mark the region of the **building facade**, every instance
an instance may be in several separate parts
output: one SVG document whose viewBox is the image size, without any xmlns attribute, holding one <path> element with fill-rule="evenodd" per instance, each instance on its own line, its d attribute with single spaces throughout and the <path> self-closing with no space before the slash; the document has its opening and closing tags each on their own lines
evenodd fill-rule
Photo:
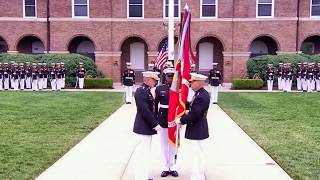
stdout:
<svg viewBox="0 0 320 180">
<path fill-rule="evenodd" d="M 132 62 L 132 66 L 138 73 L 138 79 L 141 79 L 141 71 L 147 69 L 147 65 L 155 60 L 158 52 L 167 36 L 167 8 L 168 0 L 9 0 L 0 0 L 0 53 L 77 53 L 92 57 L 98 67 L 107 77 L 111 77 L 118 83 L 126 62 Z M 180 13 L 187 2 L 192 12 L 191 34 L 192 49 L 198 57 L 197 68 L 199 72 L 208 73 L 212 62 L 218 62 L 223 75 L 223 82 L 230 82 L 235 78 L 246 77 L 246 62 L 251 57 L 266 54 L 274 54 L 299 53 L 303 51 L 310 54 L 320 54 L 320 1 L 316 0 L 175 0 L 175 8 L 176 24 L 178 24 Z M 175 31 L 175 35 L 178 36 L 178 26 Z"/>
</svg>

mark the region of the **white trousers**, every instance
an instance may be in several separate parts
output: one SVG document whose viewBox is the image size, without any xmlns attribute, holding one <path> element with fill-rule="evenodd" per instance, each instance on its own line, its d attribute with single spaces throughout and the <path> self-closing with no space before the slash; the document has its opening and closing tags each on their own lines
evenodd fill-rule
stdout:
<svg viewBox="0 0 320 180">
<path fill-rule="evenodd" d="M 292 82 L 292 80 L 289 80 L 289 79 L 285 81 L 285 89 L 287 92 L 291 92 Z"/>
<path fill-rule="evenodd" d="M 54 92 L 57 88 L 56 81 L 56 79 L 52 79 L 50 80 L 51 88 Z"/>
<path fill-rule="evenodd" d="M 217 103 L 218 101 L 218 96 L 219 86 L 211 86 L 211 99 L 213 103 Z"/>
<path fill-rule="evenodd" d="M 176 153 L 176 149 L 174 145 L 170 144 L 168 138 L 168 128 L 163 128 L 157 132 L 159 132 L 159 134 L 161 142 L 162 155 L 164 166 L 162 170 L 163 171 L 176 171 L 175 164 L 175 160 L 174 158 Z"/>
<path fill-rule="evenodd" d="M 130 102 L 131 103 L 132 102 L 133 90 L 133 86 L 125 86 L 125 92 L 126 102 Z"/>
<path fill-rule="evenodd" d="M 19 82 L 20 86 L 20 89 L 23 90 L 24 90 L 25 86 L 25 79 L 20 79 L 20 84 Z"/>
<path fill-rule="evenodd" d="M 62 86 L 60 87 L 65 88 L 65 78 L 62 78 Z"/>
<path fill-rule="evenodd" d="M 31 77 L 27 77 L 26 80 L 26 88 L 29 89 L 31 88 Z"/>
<path fill-rule="evenodd" d="M 32 90 L 34 91 L 38 91 L 38 80 L 36 79 L 34 80 L 32 80 Z"/>
<path fill-rule="evenodd" d="M 281 90 L 285 92 L 287 91 L 286 86 L 286 80 L 285 79 L 281 79 Z"/>
<path fill-rule="evenodd" d="M 302 87 L 301 78 L 297 78 L 297 89 L 298 91 L 302 90 Z"/>
<path fill-rule="evenodd" d="M 204 148 L 205 144 L 204 140 L 190 140 L 190 142 L 192 149 L 192 154 L 190 154 L 190 157 L 193 157 L 193 163 L 192 174 L 190 180 L 205 180 L 205 163 Z"/>
<path fill-rule="evenodd" d="M 301 86 L 303 91 L 307 91 L 307 80 L 303 78 L 301 80 Z"/>
<path fill-rule="evenodd" d="M 278 78 L 278 90 L 282 90 L 282 79 L 281 78 L 282 77 Z"/>
<path fill-rule="evenodd" d="M 59 90 L 57 91 L 61 90 L 61 88 L 62 82 L 61 84 L 62 78 L 56 78 L 56 90 Z"/>
<path fill-rule="evenodd" d="M 192 99 L 195 93 L 192 89 L 193 88 L 189 87 L 187 101 L 190 102 L 191 102 Z"/>
<path fill-rule="evenodd" d="M 78 78 L 79 83 L 78 81 L 79 84 L 79 88 L 82 89 L 83 89 L 84 85 L 84 78 Z"/>
<path fill-rule="evenodd" d="M 3 78 L 0 78 L 0 91 L 4 90 L 3 89 Z"/>
<path fill-rule="evenodd" d="M 134 179 L 137 180 L 148 180 L 149 176 L 149 163 L 151 147 L 152 137 L 151 135 L 144 135 L 136 134 L 137 138 L 137 143 L 135 152 L 134 163 Z"/>
<path fill-rule="evenodd" d="M 9 78 L 4 78 L 4 89 L 7 90 L 9 89 Z"/>
<path fill-rule="evenodd" d="M 316 79 L 316 89 L 319 93 L 320 89 L 320 79 Z"/>
<path fill-rule="evenodd" d="M 312 92 L 312 81 L 313 80 L 309 79 L 307 81 L 307 92 Z"/>
<path fill-rule="evenodd" d="M 19 79 L 16 79 L 12 78 L 12 86 L 15 91 L 19 90 Z"/>
<path fill-rule="evenodd" d="M 268 91 L 272 91 L 273 87 L 273 80 L 267 80 Z"/>
<path fill-rule="evenodd" d="M 38 89 L 41 90 L 43 89 L 43 78 L 38 78 Z"/>
<path fill-rule="evenodd" d="M 48 79 L 47 78 L 43 78 L 43 89 L 47 89 Z"/>
</svg>

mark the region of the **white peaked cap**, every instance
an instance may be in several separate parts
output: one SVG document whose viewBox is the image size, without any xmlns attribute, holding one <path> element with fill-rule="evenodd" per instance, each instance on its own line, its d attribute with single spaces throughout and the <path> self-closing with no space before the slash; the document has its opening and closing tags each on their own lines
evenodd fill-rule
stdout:
<svg viewBox="0 0 320 180">
<path fill-rule="evenodd" d="M 190 73 L 191 77 L 190 81 L 195 81 L 196 80 L 201 81 L 205 81 L 208 77 L 201 74 L 195 73 Z"/>
<path fill-rule="evenodd" d="M 173 68 L 167 68 L 162 71 L 166 74 L 171 73 L 175 73 L 175 69 Z"/>
<path fill-rule="evenodd" d="M 152 78 L 156 80 L 160 80 L 158 76 L 160 73 L 159 72 L 149 71 L 144 71 L 146 72 L 142 72 L 143 76 L 144 77 L 148 77 Z"/>
</svg>

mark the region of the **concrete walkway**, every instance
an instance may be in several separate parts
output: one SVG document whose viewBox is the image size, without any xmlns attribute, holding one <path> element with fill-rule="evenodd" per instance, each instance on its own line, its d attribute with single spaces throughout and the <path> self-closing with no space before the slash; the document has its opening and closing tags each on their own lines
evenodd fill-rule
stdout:
<svg viewBox="0 0 320 180">
<path fill-rule="evenodd" d="M 113 114 L 97 128 L 78 144 L 38 177 L 37 180 L 133 180 L 133 159 L 135 147 L 135 135 L 132 130 L 136 109 L 134 104 L 130 105 L 124 105 Z M 277 164 L 274 160 L 270 157 L 229 118 L 217 105 L 211 105 L 208 113 L 208 117 L 210 132 L 210 137 L 206 142 L 206 176 L 208 180 L 287 180 L 291 179 Z M 179 151 L 177 166 L 181 177 L 175 178 L 171 177 L 165 178 L 160 178 L 159 174 L 162 167 L 160 152 L 160 138 L 155 134 L 152 144 L 152 161 L 150 165 L 150 176 L 156 180 L 185 180 L 190 176 L 192 161 L 188 140 L 182 138 L 181 147 Z"/>
</svg>

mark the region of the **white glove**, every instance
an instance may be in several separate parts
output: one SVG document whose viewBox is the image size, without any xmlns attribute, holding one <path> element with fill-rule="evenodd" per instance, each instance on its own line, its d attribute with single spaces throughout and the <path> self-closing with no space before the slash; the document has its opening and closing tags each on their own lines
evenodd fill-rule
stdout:
<svg viewBox="0 0 320 180">
<path fill-rule="evenodd" d="M 157 131 L 158 131 L 162 129 L 163 128 L 159 125 L 158 125 L 154 128 L 153 129 Z"/>
<path fill-rule="evenodd" d="M 176 125 L 182 124 L 181 123 L 180 118 L 179 118 L 175 120 Z"/>
</svg>

